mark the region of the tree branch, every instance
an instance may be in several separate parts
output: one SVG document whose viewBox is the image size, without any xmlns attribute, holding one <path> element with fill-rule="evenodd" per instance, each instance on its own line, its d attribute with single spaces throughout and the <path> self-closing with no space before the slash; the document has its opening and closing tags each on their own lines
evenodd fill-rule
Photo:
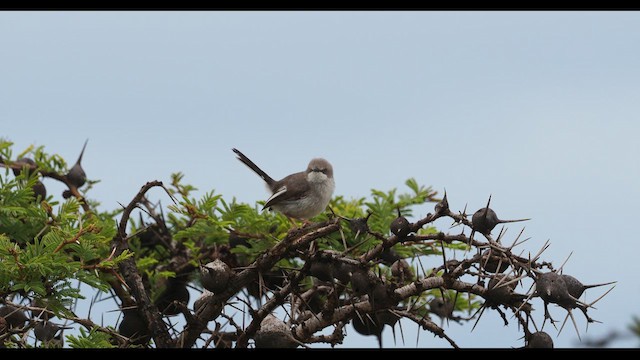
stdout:
<svg viewBox="0 0 640 360">
<path fill-rule="evenodd" d="M 31 172 L 36 172 L 40 173 L 44 177 L 51 178 L 59 181 L 63 183 L 67 186 L 69 191 L 73 196 L 77 198 L 81 206 L 86 213 L 91 213 L 91 210 L 84 197 L 78 190 L 76 186 L 67 179 L 66 175 L 62 175 L 55 172 L 45 171 L 39 168 L 35 165 L 26 164 L 14 162 L 10 164 L 5 162 L 3 158 L 0 162 L 0 167 L 2 167 L 19 170 L 26 166 Z"/>
<path fill-rule="evenodd" d="M 130 257 L 119 263 L 120 272 L 123 276 L 133 296 L 136 300 L 137 306 L 148 325 L 157 347 L 161 348 L 174 347 L 174 342 L 171 338 L 167 327 L 158 308 L 153 304 L 145 288 L 141 277 L 138 271 L 134 258 Z M 131 213 L 142 199 L 147 191 L 154 187 L 158 186 L 163 187 L 162 181 L 152 181 L 145 184 L 124 210 L 118 227 L 117 232 L 112 241 L 116 249 L 115 255 L 118 256 L 128 249 L 126 230 L 127 223 Z"/>
<path fill-rule="evenodd" d="M 310 229 L 302 229 L 294 231 L 290 231 L 284 239 L 278 243 L 272 248 L 261 255 L 246 269 L 239 273 L 235 279 L 224 292 L 217 294 L 209 299 L 208 306 L 203 306 L 201 311 L 195 315 L 202 319 L 214 319 L 220 314 L 227 301 L 244 287 L 256 278 L 259 272 L 269 271 L 278 261 L 288 253 L 308 244 L 312 241 L 340 230 L 339 218 L 334 218 L 319 224 L 316 228 Z M 178 346 L 190 348 L 195 342 L 206 327 L 206 324 L 187 324 L 184 331 L 178 341 Z"/>
</svg>

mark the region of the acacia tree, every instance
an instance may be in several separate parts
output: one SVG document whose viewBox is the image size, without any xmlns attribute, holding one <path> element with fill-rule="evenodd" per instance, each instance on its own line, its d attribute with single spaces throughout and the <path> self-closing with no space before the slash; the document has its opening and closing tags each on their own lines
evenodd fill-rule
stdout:
<svg viewBox="0 0 640 360">
<path fill-rule="evenodd" d="M 385 326 L 411 323 L 447 341 L 453 348 L 459 347 L 435 317 L 462 322 L 477 322 L 484 311 L 497 311 L 506 323 L 511 312 L 525 338 L 524 345 L 532 347 L 552 346 L 551 339 L 543 329 L 547 321 L 554 322 L 546 306 L 553 303 L 565 310 L 575 326 L 572 310 L 579 309 L 590 323 L 595 321 L 587 313 L 591 305 L 578 300 L 587 287 L 540 257 L 548 245 L 525 256 L 515 254 L 514 248 L 525 242 L 521 232 L 507 242 L 503 227 L 499 232 L 489 203 L 471 217 L 465 211 L 451 210 L 447 198 L 409 178 L 405 183 L 410 192 L 372 190 L 370 198 L 348 199 L 336 195 L 325 213 L 314 218 L 310 224 L 292 224 L 284 216 L 210 192 L 198 199 L 192 198 L 193 187 L 183 183 L 182 173 L 172 174 L 170 185 L 154 180 L 132 190 L 132 197 L 118 209 L 105 212 L 89 195 L 97 181 L 80 181 L 61 156 L 47 154 L 42 147 L 30 147 L 13 157 L 11 141 L 0 141 L 0 231 L 0 337 L 0 345 L 8 347 L 59 346 L 63 340 L 61 323 L 80 325 L 80 331 L 63 337 L 69 347 L 298 347 L 317 343 L 342 344 L 348 323 L 359 333 L 379 338 Z M 95 295 L 79 292 L 78 281 L 94 293 L 109 293 L 118 304 L 121 315 L 115 324 L 102 324 L 99 319 L 78 316 L 73 310 L 74 301 Z M 62 182 L 67 188 L 63 194 L 47 194 L 40 178 Z M 411 222 L 413 208 L 431 202 L 434 211 Z M 441 217 L 452 220 L 454 233 L 438 231 L 432 224 Z M 535 317 L 532 302 L 543 301 L 545 315 Z M 424 269 L 423 259 L 435 257 L 441 265 Z M 192 288 L 201 293 L 191 308 L 187 307 Z M 184 317 L 179 327 L 174 319 Z M 234 311 L 247 321 L 239 321 Z"/>
</svg>

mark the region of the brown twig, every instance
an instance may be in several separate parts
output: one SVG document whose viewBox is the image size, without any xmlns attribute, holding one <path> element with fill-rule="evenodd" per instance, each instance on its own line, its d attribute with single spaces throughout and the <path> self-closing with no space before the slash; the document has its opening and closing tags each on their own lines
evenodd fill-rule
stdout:
<svg viewBox="0 0 640 360">
<path fill-rule="evenodd" d="M 264 272 L 270 269 L 283 257 L 287 254 L 310 243 L 312 241 L 335 232 L 339 230 L 339 218 L 334 218 L 321 223 L 317 227 L 305 228 L 290 232 L 286 237 L 272 248 L 262 254 L 247 268 L 238 274 L 234 282 L 223 292 L 212 297 L 209 301 L 209 306 L 205 306 L 203 313 L 198 315 L 204 319 L 214 319 L 219 315 L 227 301 L 250 282 L 256 278 L 259 272 Z M 206 325 L 188 324 L 177 343 L 181 346 L 190 348 L 199 337 L 201 333 L 206 327 Z"/>
<path fill-rule="evenodd" d="M 136 301 L 136 303 L 148 325 L 157 347 L 162 348 L 173 347 L 176 343 L 170 336 L 169 331 L 166 325 L 162 320 L 162 316 L 159 310 L 152 302 L 144 286 L 141 275 L 139 273 L 134 259 L 130 257 L 119 263 L 120 272 L 123 276 L 127 285 Z M 128 249 L 126 230 L 127 223 L 131 213 L 143 198 L 147 191 L 154 187 L 164 187 L 161 181 L 152 181 L 146 183 L 123 211 L 116 234 L 112 240 L 116 249 L 115 255 L 118 256 Z"/>
<path fill-rule="evenodd" d="M 84 228 L 80 222 L 80 225 L 78 233 L 72 238 L 68 240 L 66 240 L 61 243 L 54 249 L 53 253 L 57 253 L 58 252 L 65 246 L 69 244 L 75 243 L 79 243 L 79 240 L 81 236 L 87 233 L 97 232 L 97 228 L 94 224 L 90 224 L 88 227 Z"/>
</svg>

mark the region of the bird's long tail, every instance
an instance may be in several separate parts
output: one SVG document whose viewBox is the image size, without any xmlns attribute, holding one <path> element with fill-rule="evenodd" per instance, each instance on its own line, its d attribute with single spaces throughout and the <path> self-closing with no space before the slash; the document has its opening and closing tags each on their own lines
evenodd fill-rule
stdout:
<svg viewBox="0 0 640 360">
<path fill-rule="evenodd" d="M 241 152 L 235 148 L 232 148 L 233 152 L 237 154 L 237 158 L 262 178 L 267 184 L 271 186 L 276 181 L 268 175 L 247 157 Z"/>
</svg>

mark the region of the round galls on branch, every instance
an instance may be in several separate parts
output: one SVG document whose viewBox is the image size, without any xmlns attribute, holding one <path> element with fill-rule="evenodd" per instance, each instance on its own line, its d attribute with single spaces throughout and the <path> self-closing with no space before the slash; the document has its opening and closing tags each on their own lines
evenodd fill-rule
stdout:
<svg viewBox="0 0 640 360">
<path fill-rule="evenodd" d="M 392 264 L 390 269 L 393 277 L 395 278 L 397 282 L 402 283 L 413 280 L 414 275 L 411 267 L 405 259 L 399 259 Z"/>
<path fill-rule="evenodd" d="M 230 280 L 235 274 L 233 270 L 225 263 L 219 259 L 215 259 L 214 261 L 210 262 L 205 265 L 200 267 L 201 281 L 204 288 L 216 294 L 220 293 L 226 289 Z"/>
<path fill-rule="evenodd" d="M 535 280 L 536 294 L 545 302 L 558 304 L 562 306 L 569 305 L 569 307 L 574 307 L 575 301 L 571 296 L 569 292 L 565 281 L 562 276 L 553 271 L 550 272 L 539 274 Z"/>
<path fill-rule="evenodd" d="M 496 212 L 487 206 L 478 210 L 473 214 L 472 219 L 472 229 L 485 235 L 489 235 L 496 226 L 501 223 L 505 223 L 525 221 L 531 219 L 504 220 L 498 219 Z"/>
<path fill-rule="evenodd" d="M 472 229 L 483 234 L 489 234 L 499 223 L 496 212 L 489 208 L 483 208 L 478 210 L 473 214 L 472 219 Z"/>
<path fill-rule="evenodd" d="M 88 141 L 88 138 L 84 144 L 78 159 L 74 165 L 69 171 L 66 175 L 68 182 L 73 185 L 77 188 L 79 188 L 85 184 L 87 178 L 84 170 L 81 165 L 82 158 Z"/>
<path fill-rule="evenodd" d="M 366 269 L 358 269 L 352 273 L 351 279 L 350 281 L 352 289 L 357 296 L 361 296 L 369 293 L 373 288 L 379 281 L 376 275 L 372 272 Z"/>
<path fill-rule="evenodd" d="M 198 316 L 205 310 L 205 306 L 209 303 L 214 296 L 215 295 L 211 292 L 205 289 L 205 290 L 195 301 L 193 307 L 194 313 Z M 205 319 L 209 321 L 214 319 Z"/>
<path fill-rule="evenodd" d="M 30 167 L 36 165 L 35 161 L 29 158 L 24 157 L 15 161 L 14 164 L 20 165 L 23 169 L 24 166 Z M 22 171 L 22 169 L 20 169 L 12 168 L 13 174 L 16 176 L 20 175 Z"/>
<path fill-rule="evenodd" d="M 501 253 L 489 249 L 482 252 L 481 265 L 485 271 L 492 273 L 501 273 L 507 270 L 510 264 L 509 259 Z"/>
<path fill-rule="evenodd" d="M 23 311 L 12 305 L 6 305 L 1 307 L 0 308 L 0 316 L 4 317 L 8 324 L 10 328 L 23 328 L 29 319 Z"/>
<path fill-rule="evenodd" d="M 295 348 L 298 346 L 298 342 L 294 339 L 288 326 L 282 321 L 269 313 L 262 321 L 259 330 L 255 333 L 254 338 L 256 348 Z"/>
<path fill-rule="evenodd" d="M 398 217 L 392 221 L 390 225 L 390 229 L 393 234 L 397 236 L 400 241 L 403 241 L 411 232 L 411 225 L 405 217 L 401 215 L 400 209 L 398 209 Z"/>
<path fill-rule="evenodd" d="M 156 299 L 154 303 L 163 315 L 172 316 L 176 315 L 180 313 L 179 307 L 174 304 L 174 301 L 180 302 L 186 306 L 189 300 L 190 296 L 187 288 L 185 279 L 171 278 L 166 279 L 162 278 L 158 284 L 160 288 L 165 287 Z"/>
<path fill-rule="evenodd" d="M 353 327 L 359 334 L 367 336 L 374 335 L 379 336 L 382 332 L 384 325 L 379 322 L 375 317 L 370 314 L 361 314 L 361 316 L 355 315 L 352 322 Z"/>
<path fill-rule="evenodd" d="M 37 201 L 38 197 L 40 200 L 44 200 L 46 198 L 47 192 L 46 188 L 42 182 L 38 180 L 32 187 L 32 189 L 34 193 L 34 197 Z"/>
<path fill-rule="evenodd" d="M 447 319 L 452 318 L 455 305 L 448 297 L 443 298 L 441 297 L 436 297 L 429 302 L 429 306 L 430 312 L 438 316 L 442 319 Z"/>
<path fill-rule="evenodd" d="M 326 282 L 333 282 L 334 276 L 334 268 L 335 266 L 331 260 L 326 258 L 316 257 L 310 260 L 311 264 L 309 268 L 309 274 L 315 277 L 319 280 Z"/>
<path fill-rule="evenodd" d="M 49 321 L 41 321 L 36 323 L 34 327 L 34 334 L 37 339 L 43 342 L 47 342 L 53 340 L 57 335 L 64 327 L 62 327 Z"/>
<path fill-rule="evenodd" d="M 39 195 L 41 200 L 45 200 L 47 192 L 45 187 L 43 183 L 39 180 L 32 186 L 32 190 L 34 193 L 34 199 L 37 200 Z M 24 167 L 30 168 L 31 166 L 35 167 L 36 163 L 30 158 L 23 157 L 17 160 L 14 164 L 20 165 Z M 11 168 L 15 176 L 21 175 L 22 169 Z"/>
<path fill-rule="evenodd" d="M 352 272 L 356 269 L 355 265 L 350 264 L 339 260 L 321 256 L 318 255 L 310 259 L 309 274 L 321 281 L 326 282 L 333 282 L 334 279 L 338 280 L 341 284 L 347 284 L 351 277 Z"/>
<path fill-rule="evenodd" d="M 354 235 L 354 239 L 355 237 L 357 239 L 359 235 L 368 233 L 369 231 L 368 220 L 371 216 L 373 213 L 369 212 L 366 217 L 362 218 L 360 218 L 350 219 L 348 223 L 351 231 Z"/>
<path fill-rule="evenodd" d="M 449 211 L 449 206 L 447 198 L 446 190 L 445 190 L 443 199 L 434 206 L 434 210 L 436 214 L 436 215 L 440 215 L 445 214 Z"/>
<path fill-rule="evenodd" d="M 40 308 L 44 309 L 40 311 L 36 310 L 31 310 L 32 317 L 37 318 L 41 320 L 49 320 L 53 315 L 48 311 L 46 310 L 49 310 L 48 299 L 44 298 L 34 298 L 31 303 L 31 306 L 39 308 Z"/>
<path fill-rule="evenodd" d="M 396 251 L 392 248 L 387 248 L 381 252 L 380 257 L 384 264 L 389 265 L 393 263 L 401 258 Z"/>
<path fill-rule="evenodd" d="M 4 317 L 0 316 L 0 336 L 4 335 L 7 331 L 9 327 L 7 320 Z M 2 347 L 0 343 L 0 348 Z"/>
<path fill-rule="evenodd" d="M 376 336 L 380 348 L 382 348 L 382 342 L 381 335 L 385 325 L 375 314 L 360 314 L 356 313 L 352 321 L 352 325 L 355 331 L 362 335 L 367 336 Z"/>
<path fill-rule="evenodd" d="M 266 290 L 275 290 L 284 286 L 288 275 L 286 271 L 282 269 L 273 269 L 260 274 L 259 275 L 262 281 L 259 280 L 250 282 L 246 285 L 247 292 L 252 296 L 257 299 L 261 297 Z"/>
<path fill-rule="evenodd" d="M 547 333 L 542 331 L 537 332 L 533 333 L 528 337 L 526 348 L 553 348 L 554 346 L 552 338 Z"/>
<path fill-rule="evenodd" d="M 352 273 L 356 270 L 356 266 L 352 264 L 344 263 L 346 262 L 339 261 L 335 266 L 333 273 L 334 278 L 342 284 L 346 285 L 350 281 Z"/>
<path fill-rule="evenodd" d="M 509 277 L 505 278 L 504 274 L 499 273 L 494 275 L 489 281 L 487 287 L 487 291 L 485 294 L 485 298 L 488 306 L 507 303 L 511 300 L 511 296 L 514 292 L 517 283 L 513 282 L 514 283 L 505 284 L 515 278 Z"/>
<path fill-rule="evenodd" d="M 151 340 L 151 332 L 149 329 L 147 324 L 142 316 L 137 309 L 128 309 L 123 311 L 124 316 L 118 328 L 118 332 L 123 336 L 128 337 L 133 345 L 145 345 Z"/>
<path fill-rule="evenodd" d="M 229 234 L 229 241 L 228 239 L 229 247 L 232 249 L 238 246 L 243 246 L 248 248 L 252 247 L 247 238 L 243 237 L 242 237 L 235 231 L 230 231 Z"/>
<path fill-rule="evenodd" d="M 377 309 L 385 308 L 396 305 L 398 303 L 394 298 L 394 288 L 392 284 L 386 284 L 382 282 L 378 282 L 373 285 L 371 289 L 368 293 L 369 297 L 369 301 L 372 305 L 372 308 Z"/>
<path fill-rule="evenodd" d="M 137 236 L 140 241 L 140 246 L 144 248 L 152 248 L 158 245 L 163 245 L 162 237 L 167 235 L 164 230 L 160 225 L 154 223 L 148 226 L 144 230 L 139 232 Z"/>
<path fill-rule="evenodd" d="M 574 298 L 578 299 L 583 294 L 586 289 L 586 287 L 578 280 L 574 277 L 569 275 L 562 274 L 561 276 L 563 279 L 566 285 L 568 291 Z"/>
<path fill-rule="evenodd" d="M 570 295 L 575 298 L 578 299 L 581 297 L 585 290 L 590 288 L 608 285 L 615 283 L 615 281 L 606 283 L 589 285 L 585 285 L 578 280 L 574 277 L 570 275 L 563 274 L 562 277 L 567 287 L 567 289 Z"/>
<path fill-rule="evenodd" d="M 383 309 L 385 310 L 380 310 L 375 313 L 378 323 L 379 323 L 383 325 L 388 325 L 392 327 L 399 321 L 401 317 L 387 309 Z"/>
</svg>

